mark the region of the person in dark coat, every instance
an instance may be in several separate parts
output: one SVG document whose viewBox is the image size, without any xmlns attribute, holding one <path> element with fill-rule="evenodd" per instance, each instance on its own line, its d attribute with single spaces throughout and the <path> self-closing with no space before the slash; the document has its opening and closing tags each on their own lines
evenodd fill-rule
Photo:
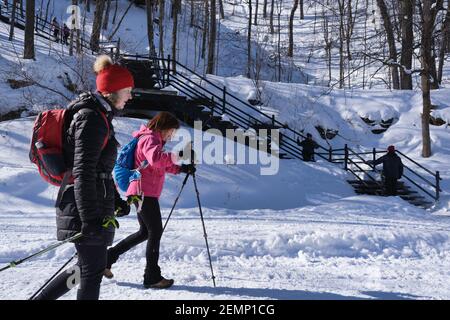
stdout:
<svg viewBox="0 0 450 320">
<path fill-rule="evenodd" d="M 314 154 L 314 150 L 318 148 L 319 146 L 312 138 L 312 134 L 308 133 L 307 132 L 306 139 L 300 142 L 296 142 L 302 147 L 302 153 L 303 161 L 315 161 Z"/>
<path fill-rule="evenodd" d="M 68 39 L 70 35 L 70 30 L 68 26 L 64 23 L 62 31 L 62 35 L 63 37 L 62 42 L 66 45 L 68 45 Z"/>
<path fill-rule="evenodd" d="M 111 121 L 117 111 L 123 109 L 125 104 L 131 97 L 131 90 L 134 85 L 133 77 L 127 69 L 114 64 L 109 56 L 101 56 L 95 61 L 94 69 L 97 74 L 97 93 L 84 93 L 67 107 L 70 116 L 66 116 L 65 133 L 63 137 L 64 158 L 67 167 L 71 169 L 73 180 L 68 179 L 68 184 L 61 186 L 60 195 L 56 203 L 57 239 L 63 241 L 81 232 L 82 237 L 75 241 L 78 259 L 77 267 L 71 271 L 64 271 L 49 284 L 35 299 L 40 300 L 56 300 L 70 290 L 69 281 L 78 273 L 79 282 L 80 286 L 77 293 L 77 300 L 98 300 L 100 291 L 100 285 L 107 262 L 107 246 L 112 245 L 115 229 L 117 225 L 114 212 L 120 207 L 123 213 L 129 211 L 129 207 L 125 200 L 121 199 L 117 191 L 111 174 L 116 160 L 118 143 L 114 135 L 114 129 Z"/>
<path fill-rule="evenodd" d="M 55 16 L 52 20 L 51 25 L 51 29 L 54 39 L 55 42 L 59 42 L 60 32 L 60 26 Z"/>
<path fill-rule="evenodd" d="M 397 196 L 397 180 L 401 178 L 403 174 L 403 164 L 399 156 L 395 152 L 395 146 L 392 145 L 388 147 L 388 153 L 384 155 L 378 159 L 374 161 L 367 162 L 375 166 L 379 164 L 383 164 L 383 169 L 382 173 L 384 177 L 384 182 L 385 194 L 388 196 Z"/>
</svg>

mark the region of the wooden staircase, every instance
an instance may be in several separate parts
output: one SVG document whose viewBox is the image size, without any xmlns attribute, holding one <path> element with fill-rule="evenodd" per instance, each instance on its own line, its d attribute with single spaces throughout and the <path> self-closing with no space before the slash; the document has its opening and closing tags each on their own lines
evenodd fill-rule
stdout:
<svg viewBox="0 0 450 320">
<path fill-rule="evenodd" d="M 402 181 L 398 181 L 397 186 L 397 195 L 404 200 L 415 206 L 427 209 L 434 205 L 434 203 L 428 200 Z M 385 195 L 382 181 L 360 180 L 346 180 L 354 189 L 357 194 L 361 194 L 381 196 Z"/>
</svg>

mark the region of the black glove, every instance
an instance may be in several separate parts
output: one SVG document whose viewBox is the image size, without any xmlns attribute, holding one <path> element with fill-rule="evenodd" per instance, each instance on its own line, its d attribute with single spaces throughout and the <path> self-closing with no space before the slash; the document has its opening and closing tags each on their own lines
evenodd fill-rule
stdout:
<svg viewBox="0 0 450 320">
<path fill-rule="evenodd" d="M 120 217 L 128 215 L 130 212 L 130 207 L 126 200 L 119 198 L 115 200 L 115 213 L 116 217 Z"/>
<path fill-rule="evenodd" d="M 181 167 L 180 171 L 187 174 L 192 174 L 196 172 L 196 168 L 194 164 L 182 164 Z"/>
</svg>

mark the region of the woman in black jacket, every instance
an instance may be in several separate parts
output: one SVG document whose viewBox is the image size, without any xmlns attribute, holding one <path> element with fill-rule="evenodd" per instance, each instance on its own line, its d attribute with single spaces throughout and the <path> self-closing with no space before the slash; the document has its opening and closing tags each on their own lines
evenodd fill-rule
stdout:
<svg viewBox="0 0 450 320">
<path fill-rule="evenodd" d="M 73 179 L 67 179 L 68 185 L 62 185 L 61 196 L 56 203 L 57 219 L 57 240 L 64 240 L 80 232 L 83 236 L 75 242 L 78 258 L 77 267 L 71 271 L 65 271 L 52 281 L 35 299 L 42 300 L 57 299 L 71 289 L 71 279 L 79 280 L 80 286 L 77 293 L 77 300 L 95 300 L 99 298 L 100 285 L 107 260 L 107 246 L 112 245 L 116 223 L 114 216 L 115 207 L 119 207 L 124 211 L 129 211 L 127 204 L 119 197 L 111 175 L 116 160 L 118 143 L 114 135 L 114 129 L 111 122 L 115 112 L 124 108 L 125 103 L 131 98 L 131 92 L 134 82 L 131 73 L 126 69 L 113 63 L 109 56 L 99 56 L 94 65 L 94 70 L 97 75 L 97 93 L 84 93 L 68 106 L 69 115 L 67 119 L 64 141 L 64 157 L 68 168 L 72 168 L 71 172 Z"/>
</svg>

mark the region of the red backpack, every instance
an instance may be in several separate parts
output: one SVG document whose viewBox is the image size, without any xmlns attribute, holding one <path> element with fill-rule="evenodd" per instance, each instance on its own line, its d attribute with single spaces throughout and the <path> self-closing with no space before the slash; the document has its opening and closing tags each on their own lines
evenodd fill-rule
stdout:
<svg viewBox="0 0 450 320">
<path fill-rule="evenodd" d="M 45 181 L 56 186 L 61 186 L 65 175 L 70 169 L 66 167 L 63 152 L 63 139 L 66 120 L 64 119 L 72 113 L 65 109 L 55 109 L 42 112 L 38 115 L 34 123 L 33 131 L 29 155 L 31 162 L 35 164 L 38 168 L 39 173 Z M 109 136 L 109 123 L 104 113 L 100 111 L 99 112 L 107 125 L 108 131 L 103 144 L 102 149 L 106 146 Z M 73 183 L 73 178 L 71 175 L 68 179 L 69 184 Z"/>
</svg>

